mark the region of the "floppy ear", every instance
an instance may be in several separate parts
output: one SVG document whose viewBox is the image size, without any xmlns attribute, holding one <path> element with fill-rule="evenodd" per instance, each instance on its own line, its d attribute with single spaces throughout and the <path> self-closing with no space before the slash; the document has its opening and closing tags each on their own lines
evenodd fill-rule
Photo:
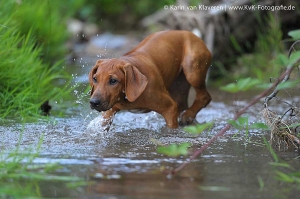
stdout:
<svg viewBox="0 0 300 199">
<path fill-rule="evenodd" d="M 90 94 L 92 95 L 94 91 L 93 79 L 93 75 L 96 73 L 100 63 L 102 62 L 102 60 L 98 60 L 89 73 L 89 81 L 90 85 L 92 88 Z"/>
<path fill-rule="evenodd" d="M 130 64 L 126 64 L 123 68 L 124 68 L 125 74 L 125 93 L 128 100 L 128 101 L 132 102 L 136 100 L 142 93 L 146 87 L 148 83 L 148 81 L 145 75 L 144 75 L 135 67 Z"/>
</svg>

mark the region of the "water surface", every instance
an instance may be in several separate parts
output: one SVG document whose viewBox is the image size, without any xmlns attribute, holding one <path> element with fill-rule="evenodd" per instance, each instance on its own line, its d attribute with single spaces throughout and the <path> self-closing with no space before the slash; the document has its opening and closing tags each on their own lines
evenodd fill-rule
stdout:
<svg viewBox="0 0 300 199">
<path fill-rule="evenodd" d="M 19 153 L 34 150 L 42 138 L 42 144 L 39 150 L 39 156 L 33 160 L 35 164 L 58 163 L 63 167 L 54 173 L 58 175 L 66 175 L 83 177 L 87 182 L 94 182 L 89 185 L 72 189 L 66 187 L 63 183 L 55 182 L 46 182 L 40 183 L 41 192 L 44 197 L 55 198 L 102 198 L 113 199 L 142 198 L 169 199 L 212 198 L 283 198 L 296 197 L 300 191 L 294 187 L 275 179 L 275 168 L 268 163 L 275 161 L 264 144 L 263 137 L 269 140 L 270 136 L 268 131 L 254 130 L 249 131 L 232 129 L 206 149 L 202 155 L 193 160 L 191 164 L 174 176 L 167 176 L 164 171 L 174 169 L 187 160 L 189 156 L 183 157 L 170 157 L 156 153 L 157 143 L 166 144 L 188 142 L 192 144 L 191 152 L 199 148 L 223 128 L 229 119 L 233 118 L 235 112 L 247 104 L 257 92 L 250 93 L 228 94 L 214 88 L 209 88 L 213 101 L 196 116 L 199 123 L 214 122 L 213 128 L 198 136 L 187 133 L 181 128 L 168 133 L 166 131 L 164 119 L 159 114 L 152 112 L 145 114 L 136 114 L 125 112 L 118 113 L 109 132 L 102 131 L 100 126 L 101 116 L 95 111 L 91 111 L 88 104 L 89 97 L 85 91 L 85 86 L 81 86 L 73 93 L 77 106 L 70 107 L 65 111 L 65 117 L 60 117 L 56 115 L 61 109 L 52 102 L 54 109 L 48 120 L 35 123 L 8 123 L 0 126 L 0 143 L 5 154 L 15 150 L 19 144 Z M 74 83 L 87 84 L 87 74 L 97 57 L 78 59 L 77 65 L 66 68 L 74 75 Z M 280 158 L 293 166 L 299 172 L 299 165 L 298 152 L 294 150 L 280 151 L 274 146 L 276 152 Z M 263 101 L 250 109 L 247 113 L 250 123 L 262 120 L 260 112 L 263 108 Z"/>
</svg>

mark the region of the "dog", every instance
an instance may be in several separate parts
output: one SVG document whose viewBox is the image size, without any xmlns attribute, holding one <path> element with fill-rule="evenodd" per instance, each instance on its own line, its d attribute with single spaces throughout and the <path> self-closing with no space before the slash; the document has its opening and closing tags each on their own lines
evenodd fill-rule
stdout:
<svg viewBox="0 0 300 199">
<path fill-rule="evenodd" d="M 189 31 L 172 30 L 170 31 L 163 31 L 154 33 L 147 37 L 138 45 L 130 51 L 119 58 L 105 59 L 99 59 L 89 73 L 89 82 L 91 86 L 90 108 L 101 112 L 105 121 L 102 125 L 108 131 L 114 116 L 119 110 L 128 110 L 132 112 L 145 112 L 154 111 L 160 114 L 164 117 L 167 127 L 172 128 L 178 128 L 179 125 L 187 125 L 193 123 L 198 112 L 210 103 L 211 97 L 206 88 L 206 78 L 207 72 L 211 63 L 212 55 L 202 40 Z M 194 88 L 196 92 L 196 96 L 192 105 L 188 108 L 187 100 L 190 86 Z"/>
</svg>

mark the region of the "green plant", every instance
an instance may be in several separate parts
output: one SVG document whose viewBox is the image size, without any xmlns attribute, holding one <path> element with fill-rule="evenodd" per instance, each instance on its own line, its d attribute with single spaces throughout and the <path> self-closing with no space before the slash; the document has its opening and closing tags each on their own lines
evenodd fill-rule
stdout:
<svg viewBox="0 0 300 199">
<path fill-rule="evenodd" d="M 250 125 L 249 126 L 249 121 L 248 117 L 240 117 L 236 120 L 229 120 L 228 123 L 229 123 L 237 129 L 242 130 L 246 130 L 246 133 L 248 133 L 249 129 L 260 129 L 267 130 L 269 129 L 268 126 L 263 123 L 257 122 L 258 123 L 253 123 Z"/>
<path fill-rule="evenodd" d="M 266 124 L 259 122 L 255 122 L 250 124 L 249 122 L 249 118 L 247 116 L 243 117 L 239 117 L 238 119 L 234 120 L 228 120 L 228 123 L 236 129 L 239 131 L 232 137 L 234 137 L 240 133 L 242 133 L 244 136 L 244 145 L 247 146 L 247 143 L 251 143 L 251 138 L 249 135 L 250 131 L 253 130 L 259 130 L 257 129 L 264 130 L 269 130 L 269 128 Z M 259 144 L 258 142 L 257 144 Z"/>
<path fill-rule="evenodd" d="M 38 156 L 40 147 L 43 140 L 43 136 L 41 136 L 40 140 L 36 148 L 30 149 L 24 153 L 24 151 L 21 153 L 18 146 L 14 151 L 7 154 L 3 152 L 0 153 L 0 198 L 43 198 L 40 188 L 40 183 L 45 182 L 61 182 L 65 186 L 70 188 L 75 187 L 88 185 L 82 178 L 78 177 L 62 175 L 56 175 L 52 173 L 61 167 L 56 164 L 33 164 L 34 159 Z"/>
<path fill-rule="evenodd" d="M 185 131 L 190 133 L 193 134 L 200 134 L 205 130 L 210 130 L 213 126 L 214 122 L 207 122 L 209 123 L 194 125 L 185 127 L 184 129 Z"/>
<path fill-rule="evenodd" d="M 272 156 L 274 160 L 274 162 L 270 162 L 269 164 L 274 168 L 275 178 L 279 181 L 283 182 L 284 183 L 294 184 L 296 187 L 300 188 L 300 171 L 298 171 L 289 164 L 281 160 L 280 159 L 275 152 L 272 147 L 266 139 L 264 137 L 264 142 L 267 148 Z"/>
<path fill-rule="evenodd" d="M 125 30 L 132 30 L 133 28 L 137 28 L 139 24 L 138 21 L 160 9 L 163 9 L 163 5 L 175 5 L 177 1 L 173 0 L 163 0 L 159 1 L 147 0 L 140 1 L 124 0 L 113 1 L 107 0 L 86 0 L 84 6 L 79 10 L 78 15 L 80 19 L 91 21 L 98 24 L 101 28 L 107 30 L 120 31 L 120 29 Z"/>
<path fill-rule="evenodd" d="M 22 1 L 22 5 L 18 5 L 15 1 L 0 1 L 1 10 L 0 27 L 0 112 L 1 120 L 8 117 L 21 118 L 32 116 L 36 117 L 39 113 L 39 110 L 42 103 L 48 100 L 58 100 L 65 96 L 69 95 L 69 88 L 66 87 L 71 78 L 67 75 L 62 66 L 62 62 L 57 62 L 50 67 L 45 60 L 46 48 L 49 47 L 47 43 L 39 44 L 40 34 L 38 33 L 40 29 L 34 23 L 30 25 L 29 21 L 25 26 L 26 17 L 31 18 L 29 11 L 29 7 L 28 2 L 32 2 L 31 0 L 27 1 Z M 47 1 L 38 4 L 39 1 L 33 1 L 33 8 L 38 6 L 45 7 Z M 51 38 L 44 38 L 44 41 L 52 42 Z M 53 84 L 59 80 L 65 83 L 60 85 L 58 83 Z M 57 21 L 52 21 L 52 29 L 55 25 Z M 37 12 L 43 12 L 40 7 Z M 55 51 L 54 47 L 50 45 L 50 48 Z M 47 32 L 47 28 L 45 28 L 44 33 Z M 43 14 L 47 17 L 47 12 Z M 42 25 L 42 20 L 38 22 Z M 25 21 L 20 21 L 22 19 Z"/>
<path fill-rule="evenodd" d="M 183 142 L 185 143 L 177 144 L 172 144 L 165 146 L 158 146 L 157 148 L 157 152 L 163 154 L 174 157 L 182 155 L 187 155 L 188 153 L 188 148 L 192 145 L 189 143 Z M 204 130 L 211 129 L 213 125 L 212 121 L 208 123 L 195 125 L 186 127 L 185 130 L 186 131 L 193 134 L 201 134 Z M 161 144 L 154 140 L 151 141 L 155 142 L 160 145 Z"/>
<path fill-rule="evenodd" d="M 271 85 L 270 83 L 263 83 L 263 81 L 257 78 L 254 78 L 249 77 L 245 78 L 240 78 L 235 82 L 237 83 L 230 83 L 224 86 L 221 86 L 220 89 L 229 92 L 233 93 L 250 90 L 250 89 L 257 88 L 255 89 L 261 88 L 265 89 Z M 271 62 L 269 63 L 275 67 L 285 68 L 283 67 L 291 66 L 295 65 L 300 59 L 300 51 L 296 51 L 291 53 L 290 57 L 287 56 L 289 55 L 279 54 L 277 57 L 270 61 Z M 278 90 L 288 89 L 291 88 L 295 88 L 300 82 L 299 78 L 295 80 L 291 80 L 286 82 L 281 82 L 277 87 Z"/>
<path fill-rule="evenodd" d="M 253 52 L 251 53 L 245 53 L 236 59 L 236 63 L 232 67 L 232 78 L 237 79 L 243 77 L 252 77 L 253 80 L 257 79 L 264 82 L 267 74 L 268 77 L 272 76 L 276 77 L 283 68 L 278 66 L 272 66 L 271 61 L 284 51 L 284 47 L 282 41 L 282 36 L 281 25 L 278 19 L 276 19 L 273 13 L 269 13 L 266 19 L 266 23 L 259 23 L 260 30 L 257 34 L 257 39 L 254 45 L 250 47 Z M 235 38 L 231 37 L 232 44 L 238 53 L 243 53 L 243 49 L 240 47 Z M 259 16 L 257 21 L 262 21 Z"/>
<path fill-rule="evenodd" d="M 224 86 L 221 86 L 220 89 L 229 92 L 234 93 L 242 91 L 246 91 L 258 85 L 262 84 L 263 83 L 259 80 L 255 78 L 248 77 L 246 78 L 239 79 L 235 82 L 237 83 L 231 83 Z"/>
<path fill-rule="evenodd" d="M 188 147 L 192 146 L 189 144 L 191 143 L 183 143 L 179 144 L 171 144 L 167 146 L 161 146 L 157 147 L 157 152 L 163 154 L 173 157 L 176 157 L 182 155 L 187 155 L 188 153 Z"/>
<path fill-rule="evenodd" d="M 40 58 L 40 49 L 35 47 L 34 41 L 30 32 L 29 32 L 27 36 L 21 36 L 13 26 L 9 28 L 0 27 L 0 34 L 2 38 L 0 41 L 0 72 L 1 70 L 0 77 L 0 114 L 2 119 L 9 115 L 17 116 L 36 115 L 39 111 L 40 105 L 47 100 L 61 97 L 64 94 L 66 94 L 66 89 L 54 86 L 53 83 L 54 80 L 62 79 L 67 77 L 62 68 L 59 68 L 61 64 L 59 63 L 50 68 L 43 64 Z"/>
<path fill-rule="evenodd" d="M 83 0 L 76 1 L 68 0 L 61 1 L 53 0 L 55 1 L 49 0 L 40 1 L 32 0 L 17 1 L 11 0 L 7 1 L 2 1 L 0 5 L 3 10 L 3 14 L 9 15 L 11 18 L 11 23 L 15 23 L 20 34 L 26 36 L 30 31 L 34 38 L 35 45 L 41 48 L 40 56 L 43 58 L 43 62 L 52 64 L 59 60 L 63 58 L 66 53 L 66 45 L 64 45 L 65 42 L 69 37 L 66 26 L 67 24 L 67 20 L 70 16 L 74 15 L 77 10 L 82 6 Z"/>
<path fill-rule="evenodd" d="M 265 130 L 269 129 L 268 126 L 263 123 L 259 122 L 249 124 L 248 117 L 240 117 L 236 120 L 230 120 L 227 122 L 240 131 L 245 131 L 245 133 L 248 137 L 249 131 L 251 129 L 263 129 Z M 183 143 L 179 144 L 172 144 L 165 146 L 158 146 L 157 148 L 157 152 L 163 154 L 174 157 L 182 155 L 187 155 L 188 153 L 188 148 L 192 145 L 189 143 Z M 205 131 L 206 130 L 210 131 L 213 126 L 214 122 L 207 122 L 209 123 L 193 125 L 185 127 L 184 130 L 189 133 L 198 135 Z M 162 145 L 155 140 L 151 140 L 154 142 L 159 145 Z"/>
<path fill-rule="evenodd" d="M 291 31 L 287 34 L 290 36 L 291 36 L 294 41 L 299 40 L 300 40 L 300 29 L 298 29 L 296 30 Z"/>
</svg>

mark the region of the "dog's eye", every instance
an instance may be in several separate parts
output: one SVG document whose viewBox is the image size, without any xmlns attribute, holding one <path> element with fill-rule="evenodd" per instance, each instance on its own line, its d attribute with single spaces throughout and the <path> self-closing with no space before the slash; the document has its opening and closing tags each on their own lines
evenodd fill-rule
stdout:
<svg viewBox="0 0 300 199">
<path fill-rule="evenodd" d="M 110 78 L 109 83 L 110 85 L 114 85 L 119 81 L 113 78 Z"/>
<path fill-rule="evenodd" d="M 93 82 L 96 83 L 97 83 L 97 78 L 95 77 L 93 77 Z"/>
</svg>

